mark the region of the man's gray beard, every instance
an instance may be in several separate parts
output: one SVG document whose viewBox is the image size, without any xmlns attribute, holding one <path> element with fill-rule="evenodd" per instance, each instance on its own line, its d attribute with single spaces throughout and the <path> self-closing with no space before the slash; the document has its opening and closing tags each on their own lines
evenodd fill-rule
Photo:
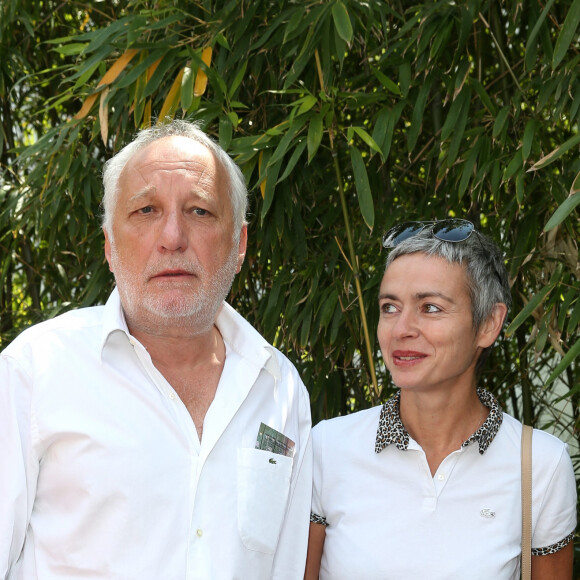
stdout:
<svg viewBox="0 0 580 580">
<path fill-rule="evenodd" d="M 189 329 L 192 334 L 201 334 L 207 331 L 214 325 L 219 308 L 229 292 L 237 271 L 238 255 L 238 246 L 234 244 L 226 262 L 216 271 L 211 280 L 207 280 L 207 272 L 197 260 L 173 260 L 163 264 L 162 269 L 182 268 L 199 276 L 204 282 L 196 292 L 185 298 L 169 299 L 159 295 L 145 293 L 141 294 L 135 290 L 140 282 L 135 275 L 128 274 L 113 242 L 111 248 L 111 260 L 115 273 L 115 278 L 128 324 L 152 334 L 157 334 L 165 327 Z M 155 273 L 151 267 L 151 274 Z"/>
</svg>

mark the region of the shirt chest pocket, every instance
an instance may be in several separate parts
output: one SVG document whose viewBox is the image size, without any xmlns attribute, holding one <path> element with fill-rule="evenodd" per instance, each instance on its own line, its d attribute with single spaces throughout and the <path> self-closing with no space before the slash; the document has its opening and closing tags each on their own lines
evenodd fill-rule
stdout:
<svg viewBox="0 0 580 580">
<path fill-rule="evenodd" d="M 242 542 L 248 549 L 271 554 L 275 551 L 288 499 L 293 459 L 292 458 L 257 449 L 241 448 L 238 452 L 238 528 Z"/>
</svg>

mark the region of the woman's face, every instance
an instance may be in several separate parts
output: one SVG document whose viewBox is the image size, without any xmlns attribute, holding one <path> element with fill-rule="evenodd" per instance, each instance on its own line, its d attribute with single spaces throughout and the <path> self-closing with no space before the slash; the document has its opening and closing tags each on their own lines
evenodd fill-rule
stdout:
<svg viewBox="0 0 580 580">
<path fill-rule="evenodd" d="M 477 333 L 473 327 L 470 297 L 468 293 L 466 273 L 462 265 L 449 263 L 443 258 L 416 253 L 402 256 L 393 261 L 384 274 L 380 289 L 379 301 L 380 317 L 378 327 L 379 344 L 387 367 L 396 386 L 402 389 L 423 390 L 436 390 L 473 385 L 475 378 L 475 366 L 482 349 L 492 344 L 495 339 L 486 332 L 486 323 Z"/>
</svg>

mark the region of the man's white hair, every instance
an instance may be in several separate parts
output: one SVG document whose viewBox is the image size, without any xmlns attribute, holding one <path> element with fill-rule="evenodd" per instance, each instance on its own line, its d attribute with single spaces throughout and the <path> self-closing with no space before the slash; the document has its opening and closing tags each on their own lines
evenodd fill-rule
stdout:
<svg viewBox="0 0 580 580">
<path fill-rule="evenodd" d="M 102 201 L 103 205 L 103 219 L 102 224 L 108 235 L 112 238 L 112 225 L 114 210 L 119 190 L 119 180 L 122 172 L 129 160 L 141 149 L 162 138 L 174 136 L 183 136 L 203 145 L 214 154 L 216 158 L 228 175 L 229 187 L 229 194 L 232 206 L 234 227 L 233 235 L 234 241 L 238 241 L 242 227 L 246 223 L 247 201 L 247 190 L 244 177 L 240 169 L 228 154 L 211 138 L 199 128 L 197 124 L 182 120 L 175 120 L 142 130 L 137 134 L 136 138 L 105 163 L 103 173 L 104 196 Z"/>
</svg>

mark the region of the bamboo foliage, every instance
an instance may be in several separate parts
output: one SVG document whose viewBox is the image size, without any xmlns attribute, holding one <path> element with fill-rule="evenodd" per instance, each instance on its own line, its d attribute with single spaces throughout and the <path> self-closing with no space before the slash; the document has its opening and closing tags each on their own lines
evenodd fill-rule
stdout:
<svg viewBox="0 0 580 580">
<path fill-rule="evenodd" d="M 515 301 L 506 337 L 495 350 L 483 381 L 515 415 L 576 438 L 580 383 L 578 374 L 580 306 L 578 251 L 580 184 L 579 134 L 580 92 L 578 29 L 580 0 L 508 2 L 473 0 L 457 3 L 440 0 L 414 3 L 378 0 L 241 0 L 143 3 L 139 0 L 108 6 L 95 2 L 77 10 L 48 2 L 28 6 L 28 26 L 22 26 L 16 0 L 7 0 L 1 20 L 3 58 L 0 65 L 2 187 L 0 193 L 2 345 L 24 326 L 69 307 L 104 302 L 113 284 L 103 258 L 99 218 L 101 164 L 139 129 L 175 116 L 195 119 L 235 157 L 247 180 L 251 196 L 250 237 L 246 263 L 233 288 L 232 301 L 246 317 L 297 364 L 310 391 L 314 420 L 376 404 L 393 392 L 376 346 L 377 294 L 385 258 L 379 245 L 382 232 L 399 220 L 467 217 L 504 247 Z M 565 413 L 554 412 L 551 401 L 562 393 L 568 402 Z M 26 64 L 24 48 L 35 56 Z M 14 45 L 7 33 L 15 25 Z"/>
</svg>

